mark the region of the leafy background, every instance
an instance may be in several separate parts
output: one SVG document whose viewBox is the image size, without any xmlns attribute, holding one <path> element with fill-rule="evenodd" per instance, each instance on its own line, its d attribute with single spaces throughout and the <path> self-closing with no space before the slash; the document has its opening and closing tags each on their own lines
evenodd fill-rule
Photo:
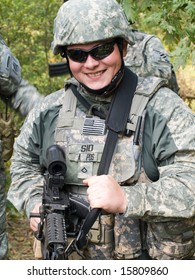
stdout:
<svg viewBox="0 0 195 280">
<path fill-rule="evenodd" d="M 58 56 L 54 57 L 51 50 L 51 44 L 53 36 L 53 22 L 59 8 L 63 1 L 57 0 L 4 0 L 0 7 L 0 33 L 3 37 L 14 54 L 19 60 L 22 67 L 23 78 L 29 80 L 32 84 L 36 86 L 40 93 L 46 95 L 62 87 L 66 77 L 60 77 L 50 78 L 48 72 L 48 63 L 55 63 L 63 60 Z M 194 0 L 146 0 L 118 0 L 125 10 L 128 18 L 132 23 L 133 27 L 149 33 L 157 35 L 162 41 L 165 47 L 169 53 L 177 74 L 178 81 L 180 88 L 180 95 L 195 112 L 195 87 L 194 83 L 195 77 L 195 4 Z M 8 229 L 10 248 L 9 259 L 33 259 L 32 249 L 33 237 L 26 219 L 24 213 L 18 213 L 12 206 L 8 204 L 7 218 L 8 220 Z M 9 168 L 10 162 L 6 163 L 7 177 L 7 189 L 10 184 Z M 15 116 L 19 128 L 24 120 L 23 119 Z M 0 109 L 5 111 L 5 105 L 0 102 Z"/>
<path fill-rule="evenodd" d="M 19 60 L 22 66 L 24 78 L 35 84 L 41 93 L 47 94 L 62 86 L 63 82 L 63 78 L 49 78 L 48 71 L 48 62 L 62 61 L 59 55 L 54 57 L 51 50 L 51 45 L 53 34 L 53 21 L 59 8 L 63 1 L 59 0 L 43 0 L 39 1 L 35 0 L 4 0 L 0 7 L 0 32 L 13 52 Z M 194 45 L 195 41 L 195 2 L 187 0 L 168 0 L 164 1 L 156 0 L 118 0 L 124 8 L 128 18 L 132 23 L 133 27 L 156 35 L 160 37 L 169 53 L 176 70 L 187 65 L 194 66 L 195 62 L 195 49 Z"/>
</svg>

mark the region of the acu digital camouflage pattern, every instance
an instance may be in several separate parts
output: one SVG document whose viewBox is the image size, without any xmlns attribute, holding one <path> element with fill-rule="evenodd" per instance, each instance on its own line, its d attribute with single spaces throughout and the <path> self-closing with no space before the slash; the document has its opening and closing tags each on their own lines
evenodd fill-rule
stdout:
<svg viewBox="0 0 195 280">
<path fill-rule="evenodd" d="M 109 0 L 105 1 L 103 0 L 79 1 L 69 0 L 61 6 L 54 23 L 54 40 L 52 44 L 54 54 L 58 54 L 60 51 L 60 46 L 64 46 L 76 44 L 83 44 L 116 37 L 122 37 L 128 42 L 129 42 L 127 54 L 124 60 L 127 67 L 137 74 L 144 77 L 149 76 L 154 76 L 168 79 L 168 86 L 174 91 L 178 93 L 179 90 L 174 70 L 167 53 L 160 40 L 153 35 L 148 34 L 135 30 L 131 31 L 131 27 L 125 16 L 124 12 L 120 6 L 116 1 Z"/>
<path fill-rule="evenodd" d="M 109 237 L 106 242 L 100 244 L 90 241 L 85 253 L 89 259 L 103 259 L 107 258 L 126 259 L 137 258 L 141 253 L 141 249 L 147 249 L 153 259 L 180 259 L 192 257 L 195 246 L 194 242 L 195 190 L 195 142 L 194 138 L 195 124 L 195 116 L 180 98 L 168 88 L 162 86 L 148 103 L 146 109 L 145 125 L 143 132 L 143 148 L 142 152 L 143 166 L 143 173 L 148 180 L 133 181 L 133 175 L 129 169 L 129 179 L 120 183 L 129 200 L 128 208 L 124 214 L 115 217 L 115 221 L 106 217 L 104 221 L 99 221 L 99 226 L 112 234 L 113 224 L 115 224 L 114 230 L 115 240 Z M 46 165 L 46 149 L 56 141 L 54 137 L 59 111 L 63 103 L 64 90 L 60 90 L 44 99 L 39 108 L 34 109 L 26 121 L 16 141 L 11 169 L 12 183 L 7 197 L 19 211 L 24 209 L 28 217 L 37 202 L 41 202 L 44 183 L 44 178 L 41 167 Z M 96 8 L 107 8 L 106 19 L 108 15 L 115 15 L 114 20 L 118 20 L 110 4 L 117 5 L 114 1 L 85 0 L 76 2 L 71 0 L 66 3 L 72 9 L 65 11 L 65 3 L 60 10 L 55 22 L 54 52 L 58 54 L 60 45 L 84 43 L 119 36 L 125 38 L 120 34 L 106 32 L 111 27 L 101 29 L 99 22 L 104 19 Z M 77 84 L 79 93 L 89 101 L 103 105 L 107 101 L 99 96 L 91 97 Z M 153 77 L 144 81 L 139 79 L 139 86 L 144 91 L 149 85 L 153 87 Z M 74 174 L 73 179 L 78 180 L 78 169 L 75 168 L 67 172 Z M 67 162 L 75 159 L 75 154 L 68 153 L 66 158 Z M 84 30 L 91 24 L 93 28 L 81 35 L 76 33 Z M 93 228 L 91 239 L 97 239 L 96 228 Z M 74 18 L 73 26 L 70 30 L 70 22 L 66 22 L 67 18 Z M 80 107 L 78 105 L 75 116 L 82 116 Z M 70 33 L 64 34 L 63 28 L 75 32 L 75 36 Z M 122 160 L 123 154 L 121 153 L 114 164 L 116 165 Z M 75 188 L 82 189 L 82 179 Z M 85 9 L 91 13 L 84 13 L 81 6 L 85 4 Z M 80 134 L 71 138 L 75 140 L 80 139 Z M 107 22 L 105 27 L 112 25 L 111 21 Z M 101 30 L 101 34 L 93 32 L 97 29 Z M 68 83 L 76 83 L 72 78 Z M 80 17 L 82 22 L 79 28 L 79 21 Z M 122 22 L 126 25 L 124 18 Z M 117 166 L 115 172 L 117 177 Z M 71 136 L 71 129 L 68 135 Z"/>
<path fill-rule="evenodd" d="M 8 248 L 8 242 L 6 230 L 6 199 L 5 180 L 5 176 L 4 165 L 2 157 L 2 144 L 0 139 L 0 260 L 5 259 L 7 254 Z"/>
<path fill-rule="evenodd" d="M 5 41 L 3 39 L 0 34 L 0 91 L 1 95 L 9 96 L 13 94 L 18 88 L 21 81 L 21 69 L 19 61 L 13 56 L 10 50 L 6 45 Z"/>
<path fill-rule="evenodd" d="M 60 46 L 64 46 L 76 44 L 84 44 L 101 40 L 118 37 L 122 37 L 123 38 L 130 43 L 132 43 L 131 35 L 129 31 L 129 24 L 123 10 L 117 2 L 112 0 L 69 0 L 61 6 L 55 19 L 54 24 L 54 40 L 52 46 L 55 55 L 60 52 Z"/>
<path fill-rule="evenodd" d="M 128 45 L 127 54 L 124 59 L 125 65 L 138 75 L 143 77 L 152 76 L 164 78 L 168 81 L 168 87 L 177 93 L 178 93 L 179 89 L 177 82 L 176 75 L 167 52 L 161 42 L 155 35 L 147 34 L 137 30 L 130 31 L 132 37 L 134 41 L 134 45 Z"/>
<path fill-rule="evenodd" d="M 65 153 L 67 156 L 67 167 L 66 184 L 79 184 L 80 173 L 84 167 L 86 171 L 83 178 L 94 175 L 94 173 L 88 173 L 92 171 L 96 173 L 97 169 L 96 165 L 99 158 L 95 156 L 95 162 L 84 162 L 85 153 L 81 154 L 81 143 L 93 143 L 95 147 L 106 141 L 100 139 L 104 136 L 90 136 L 84 138 L 80 130 L 83 125 L 80 113 L 75 119 L 73 124 L 71 109 L 73 110 L 73 95 L 70 101 L 66 94 L 64 99 L 65 107 L 62 107 L 59 114 L 58 124 L 56 130 L 56 144 L 64 145 Z M 85 257 L 90 258 L 110 259 L 114 258 L 119 259 L 138 259 L 142 249 L 144 239 L 140 238 L 140 226 L 144 228 L 144 223 L 137 219 L 131 219 L 128 217 L 122 217 L 116 214 L 114 225 L 114 231 L 108 230 L 109 234 L 115 236 L 108 242 L 98 241 L 98 238 L 93 238 L 94 244 L 91 239 L 91 230 L 89 236 L 89 242 L 87 247 L 84 251 Z M 147 246 L 143 246 L 149 250 L 150 256 L 155 259 L 165 259 L 184 258 L 190 256 L 194 249 L 194 218 L 187 220 L 188 227 L 186 227 L 186 223 L 181 220 L 177 222 L 166 223 L 164 232 L 161 237 L 159 234 L 162 230 L 164 223 L 148 223 L 147 236 Z M 137 182 L 137 177 L 134 164 L 133 164 L 132 152 L 130 157 L 129 153 L 132 149 L 131 139 L 123 137 L 124 138 L 119 140 L 113 158 L 109 172 L 118 182 L 125 182 L 130 185 Z M 135 91 L 147 95 L 152 89 L 157 91 L 162 86 L 166 84 L 159 78 L 149 77 L 144 80 L 140 79 L 140 82 Z M 92 229 L 92 233 L 97 236 L 104 236 L 104 230 L 102 233 L 101 221 L 98 228 Z M 102 149 L 96 151 L 94 147 L 92 156 L 101 154 Z M 171 91 L 163 89 L 165 96 L 172 95 Z M 163 234 L 168 226 L 166 235 L 167 241 L 163 239 Z M 77 189 L 77 193 L 83 193 L 84 190 L 81 187 Z M 164 132 L 165 135 L 161 136 L 161 141 L 166 140 L 167 136 Z M 151 227 L 155 236 L 152 240 Z M 143 180 L 142 176 L 142 182 L 149 182 L 148 179 Z M 68 129 L 72 122 L 72 130 Z M 157 246 L 155 243 L 155 238 L 158 239 Z M 111 222 L 106 226 L 111 227 Z M 190 138 L 193 140 L 193 133 Z M 158 250 L 158 246 L 163 247 Z M 187 240 L 184 239 L 187 235 Z M 149 158 L 147 164 L 149 164 Z M 188 107 L 184 104 L 186 108 Z"/>
<path fill-rule="evenodd" d="M 27 81 L 23 79 L 22 80 L 16 94 L 12 95 L 10 99 L 10 106 L 15 110 L 21 114 L 21 115 L 26 116 L 32 108 L 38 104 L 43 100 L 44 96 L 39 93 L 36 87 L 31 84 Z"/>
<path fill-rule="evenodd" d="M 195 191 L 195 142 L 194 138 L 195 124 L 195 116 L 187 106 L 178 96 L 168 88 L 161 87 L 149 102 L 146 110 L 145 127 L 143 133 L 143 163 L 144 173 L 147 180 L 142 179 L 135 182 L 130 178 L 133 183 L 129 185 L 129 180 L 121 184 L 127 195 L 129 203 L 126 213 L 115 217 L 115 225 L 114 229 L 115 244 L 110 237 L 110 242 L 101 244 L 89 242 L 89 247 L 84 251 L 89 258 L 96 259 L 112 258 L 123 259 L 137 258 L 141 252 L 141 243 L 149 252 L 151 257 L 155 259 L 180 259 L 192 257 L 194 250 L 194 217 L 195 211 L 194 207 Z M 64 92 L 63 89 L 45 98 L 44 102 L 30 114 L 22 129 L 21 133 L 16 141 L 14 154 L 11 168 L 12 184 L 10 188 L 8 198 L 19 211 L 25 209 L 28 216 L 37 202 L 41 202 L 44 179 L 39 165 L 45 162 L 45 152 L 50 145 L 54 143 L 54 137 L 59 109 L 63 103 Z M 101 97 L 90 96 L 78 86 L 79 91 L 89 102 L 104 104 L 107 100 Z M 154 85 L 152 77 L 143 82 L 140 78 L 138 88 L 143 89 Z M 148 227 L 146 243 L 144 237 L 140 240 L 140 224 Z M 112 228 L 112 220 L 106 219 L 106 229 Z M 40 127 L 44 128 L 44 134 L 38 135 Z M 77 170 L 69 170 L 68 173 L 77 174 Z M 69 153 L 66 158 L 66 162 L 70 161 Z M 76 189 L 82 189 L 80 182 Z M 72 79 L 68 83 L 78 83 Z M 42 148 L 37 151 L 37 143 Z M 80 111 L 78 106 L 77 111 L 78 117 Z M 49 119 L 40 116 L 48 116 L 49 111 Z M 158 179 L 151 181 L 153 177 Z M 28 164 L 33 171 L 29 170 Z M 28 174 L 25 178 L 23 174 Z"/>
<path fill-rule="evenodd" d="M 0 117 L 0 174 L 0 260 L 6 258 L 8 249 L 8 242 L 6 230 L 6 200 L 5 177 L 5 172 L 3 154 L 3 135 L 8 134 L 10 137 L 10 129 L 12 126 L 9 122 L 8 126 L 5 118 Z M 15 72 L 19 75 L 13 76 L 12 67 L 14 62 L 20 67 L 18 61 L 11 53 L 11 52 L 4 41 L 0 34 L 0 96 L 4 95 L 9 96 L 15 92 L 19 85 L 21 78 L 20 73 L 20 68 L 18 68 L 19 72 Z M 12 144 L 11 153 L 13 148 L 13 142 Z M 14 139 L 11 135 L 11 141 Z M 8 142 L 6 140 L 6 145 Z M 9 60 L 9 65 L 8 63 Z"/>
<path fill-rule="evenodd" d="M 0 35 L 0 97 L 3 101 L 6 98 L 10 106 L 21 114 L 21 115 L 26 116 L 33 107 L 40 102 L 42 98 L 35 87 L 29 84 L 27 81 L 23 80 L 21 82 L 21 71 L 19 62 L 12 54 L 10 50 L 6 45 L 4 41 Z M 8 249 L 8 243 L 6 231 L 6 199 L 5 178 L 5 174 L 4 161 L 8 161 L 12 155 L 14 140 L 16 134 L 16 130 L 12 114 L 8 113 L 0 112 L 0 179 L 0 260 L 6 258 Z"/>
<path fill-rule="evenodd" d="M 80 196 L 86 200 L 86 187 L 81 185 L 83 179 L 96 174 L 106 139 L 106 135 L 92 134 L 82 132 L 85 116 L 84 112 L 76 108 L 77 100 L 70 89 L 65 92 L 63 105 L 59 112 L 59 116 L 55 130 L 55 138 L 56 144 L 62 146 L 65 152 L 67 169 L 66 176 L 66 190 Z M 122 259 L 126 258 L 131 259 L 138 258 L 141 253 L 141 243 L 139 229 L 139 221 L 122 217 L 119 215 L 110 215 L 102 215 L 94 224 L 89 232 L 87 246 L 83 251 L 85 258 L 90 259 Z M 129 185 L 137 182 L 137 163 L 134 159 L 133 147 L 132 142 L 134 137 L 124 137 L 118 141 L 110 168 L 109 173 L 119 182 L 123 182 L 128 180 Z M 86 152 L 83 148 L 83 144 L 85 146 L 90 143 L 94 150 Z M 91 97 L 92 104 L 94 104 L 94 97 Z M 102 100 L 102 108 L 104 103 L 107 99 Z M 143 90 L 143 84 L 142 86 L 140 90 Z M 80 94 L 84 95 L 81 90 Z"/>
<path fill-rule="evenodd" d="M 26 81 L 24 80 L 23 79 L 19 86 L 17 92 L 9 96 L 9 99 L 6 100 L 12 108 L 18 111 L 22 116 L 26 116 L 31 109 L 39 102 L 41 102 L 43 96 L 40 95 L 35 87 L 31 85 Z M 2 156 L 4 161 L 8 161 L 11 157 L 12 156 L 14 140 L 17 135 L 18 131 L 18 129 L 14 121 L 14 116 L 12 112 L 2 113 L 0 111 L 0 135 L 2 142 Z M 3 98 L 4 100 L 4 95 Z"/>
<path fill-rule="evenodd" d="M 2 146 L 2 157 L 4 161 L 8 161 L 11 158 L 13 150 L 14 139 L 17 135 L 16 134 L 16 128 L 14 124 L 14 118 L 12 114 L 8 114 L 8 113 L 6 114 L 0 114 L 0 134 Z"/>
</svg>

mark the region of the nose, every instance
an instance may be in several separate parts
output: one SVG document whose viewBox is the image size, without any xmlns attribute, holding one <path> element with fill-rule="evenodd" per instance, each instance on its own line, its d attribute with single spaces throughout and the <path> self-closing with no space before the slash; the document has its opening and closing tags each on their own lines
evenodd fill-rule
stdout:
<svg viewBox="0 0 195 280">
<path fill-rule="evenodd" d="M 84 64 L 85 67 L 88 68 L 93 68 L 97 66 L 98 64 L 99 66 L 99 61 L 94 59 L 89 53 L 87 57 L 87 58 Z"/>
</svg>

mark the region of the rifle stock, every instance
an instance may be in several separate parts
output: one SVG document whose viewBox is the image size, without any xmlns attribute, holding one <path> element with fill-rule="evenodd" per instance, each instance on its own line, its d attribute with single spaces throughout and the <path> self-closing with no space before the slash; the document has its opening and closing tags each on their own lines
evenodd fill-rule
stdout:
<svg viewBox="0 0 195 280">
<path fill-rule="evenodd" d="M 57 63 L 49 63 L 48 66 L 49 76 L 51 77 L 62 76 L 68 74 L 69 74 L 69 68 L 67 63 L 65 62 L 59 62 Z"/>
</svg>

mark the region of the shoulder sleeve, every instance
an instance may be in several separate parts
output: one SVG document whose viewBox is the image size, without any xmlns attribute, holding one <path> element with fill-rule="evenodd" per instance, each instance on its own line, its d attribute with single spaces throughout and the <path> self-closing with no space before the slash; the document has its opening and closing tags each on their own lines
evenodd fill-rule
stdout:
<svg viewBox="0 0 195 280">
<path fill-rule="evenodd" d="M 61 105 L 63 94 L 63 90 L 47 96 L 44 98 L 44 102 L 40 103 L 30 111 L 22 127 L 19 135 L 15 141 L 13 155 L 11 161 L 10 173 L 12 182 L 9 189 L 7 199 L 14 205 L 18 211 L 25 210 L 28 217 L 36 204 L 42 201 L 42 197 L 43 187 L 45 183 L 44 170 L 46 161 L 45 157 L 47 148 L 54 143 L 54 139 L 55 127 L 59 109 Z"/>
<path fill-rule="evenodd" d="M 26 116 L 32 108 L 36 105 L 40 103 L 44 96 L 40 94 L 36 88 L 27 81 L 23 79 L 18 89 L 11 99 L 11 107 L 21 113 L 21 115 Z"/>
<path fill-rule="evenodd" d="M 160 88 L 148 104 L 147 108 L 143 140 L 143 155 L 144 169 L 150 177 L 151 182 L 138 183 L 134 186 L 130 187 L 125 187 L 129 202 L 128 209 L 125 215 L 129 216 L 140 217 L 150 221 L 162 221 L 181 218 L 192 218 L 195 214 L 195 138 L 194 134 L 195 128 L 195 115 L 185 103 L 173 92 L 167 88 Z"/>
<path fill-rule="evenodd" d="M 148 69 L 147 70 L 150 75 L 167 79 L 168 80 L 171 78 L 172 74 L 172 64 L 171 64 L 169 56 L 162 43 L 157 37 L 153 36 L 151 36 L 149 40 L 146 41 L 144 52 L 144 56 L 147 61 L 146 65 Z"/>
</svg>

